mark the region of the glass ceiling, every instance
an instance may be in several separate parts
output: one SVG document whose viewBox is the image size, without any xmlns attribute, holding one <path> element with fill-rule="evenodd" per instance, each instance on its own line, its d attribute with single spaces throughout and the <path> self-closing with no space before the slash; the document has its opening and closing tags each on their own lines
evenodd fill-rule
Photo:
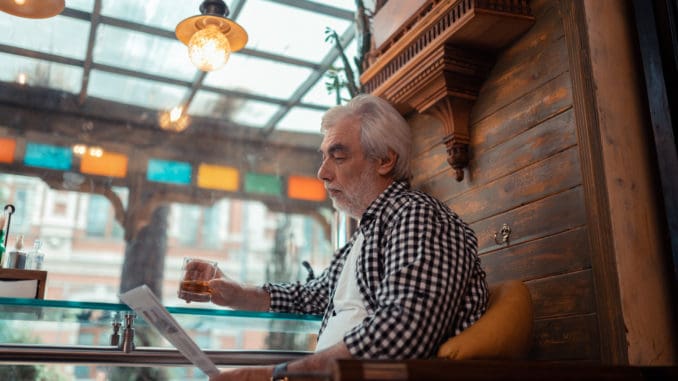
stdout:
<svg viewBox="0 0 678 381">
<path fill-rule="evenodd" d="M 56 17 L 40 20 L 19 18 L 0 11 L 0 63 L 0 81 L 24 83 L 162 111 L 187 103 L 189 115 L 216 119 L 223 122 L 270 132 L 274 129 L 318 134 L 321 114 L 335 103 L 335 96 L 326 90 L 324 74 L 329 66 L 341 66 L 336 49 L 325 40 L 325 29 L 330 26 L 343 38 L 349 58 L 355 55 L 353 16 L 355 5 L 354 0 L 226 0 L 230 13 L 228 17 L 239 23 L 248 32 L 249 40 L 244 49 L 231 55 L 229 62 L 222 69 L 204 75 L 190 63 L 185 46 L 175 38 L 174 28 L 182 19 L 199 14 L 200 0 L 66 0 L 66 9 Z"/>
</svg>

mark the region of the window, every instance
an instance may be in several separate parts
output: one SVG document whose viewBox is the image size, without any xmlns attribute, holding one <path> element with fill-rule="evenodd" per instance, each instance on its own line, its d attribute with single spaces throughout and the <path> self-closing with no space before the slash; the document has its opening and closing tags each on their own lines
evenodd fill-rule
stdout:
<svg viewBox="0 0 678 381">
<path fill-rule="evenodd" d="M 104 196 L 98 195 L 90 195 L 86 215 L 87 213 L 86 233 L 88 237 L 103 237 L 106 235 L 106 231 L 109 215 L 110 203 Z"/>
</svg>

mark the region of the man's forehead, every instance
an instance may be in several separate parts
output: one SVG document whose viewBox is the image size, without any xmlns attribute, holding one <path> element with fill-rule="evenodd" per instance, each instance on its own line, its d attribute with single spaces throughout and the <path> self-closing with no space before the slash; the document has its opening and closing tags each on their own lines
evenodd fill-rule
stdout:
<svg viewBox="0 0 678 381">
<path fill-rule="evenodd" d="M 320 146 L 320 151 L 326 152 L 326 151 L 339 149 L 344 150 L 349 150 L 354 145 L 360 145 L 359 129 L 356 125 L 348 123 L 340 123 L 336 126 L 326 131 Z"/>
</svg>

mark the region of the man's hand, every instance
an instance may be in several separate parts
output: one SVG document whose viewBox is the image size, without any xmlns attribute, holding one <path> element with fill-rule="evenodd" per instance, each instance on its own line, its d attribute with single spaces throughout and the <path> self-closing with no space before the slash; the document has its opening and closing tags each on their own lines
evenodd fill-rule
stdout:
<svg viewBox="0 0 678 381">
<path fill-rule="evenodd" d="M 204 280 L 209 280 L 210 298 L 212 303 L 223 306 L 233 308 L 238 310 L 261 311 L 268 311 L 270 306 L 270 295 L 260 287 L 245 286 L 233 280 L 217 268 L 216 275 L 212 278 Z M 197 261 L 191 261 L 186 264 L 186 272 L 191 274 L 197 277 L 208 272 L 209 263 Z M 190 294 L 182 296 L 188 302 L 193 301 Z M 198 299 L 194 301 L 202 301 Z"/>
<path fill-rule="evenodd" d="M 269 381 L 272 375 L 273 367 L 248 367 L 246 368 L 242 368 L 227 370 L 214 377 L 210 377 L 210 381 Z"/>
<path fill-rule="evenodd" d="M 230 278 L 222 274 L 219 278 L 212 279 L 209 283 L 211 298 L 212 303 L 223 306 L 232 307 L 242 305 L 243 299 L 247 297 L 243 286 Z M 242 307 L 237 309 L 243 309 Z"/>
</svg>

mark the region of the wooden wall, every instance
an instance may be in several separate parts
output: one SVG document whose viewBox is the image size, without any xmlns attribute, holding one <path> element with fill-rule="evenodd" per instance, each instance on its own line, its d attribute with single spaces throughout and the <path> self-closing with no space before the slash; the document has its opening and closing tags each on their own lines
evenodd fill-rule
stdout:
<svg viewBox="0 0 678 381">
<path fill-rule="evenodd" d="M 463 182 L 455 181 L 453 171 L 446 162 L 447 155 L 440 139 L 445 135 L 441 122 L 429 115 L 414 115 L 409 118 L 415 137 L 415 153 L 413 186 L 424 190 L 443 200 L 476 230 L 479 241 L 479 252 L 490 283 L 511 279 L 522 279 L 532 292 L 535 308 L 535 336 L 531 358 L 549 360 L 600 360 L 600 345 L 591 256 L 591 246 L 588 238 L 585 203 L 566 42 L 558 0 L 532 0 L 530 4 L 537 22 L 527 33 L 501 53 L 472 110 L 470 131 L 472 159 Z M 509 244 L 495 244 L 493 236 L 505 222 L 510 225 L 511 232 Z"/>
</svg>

